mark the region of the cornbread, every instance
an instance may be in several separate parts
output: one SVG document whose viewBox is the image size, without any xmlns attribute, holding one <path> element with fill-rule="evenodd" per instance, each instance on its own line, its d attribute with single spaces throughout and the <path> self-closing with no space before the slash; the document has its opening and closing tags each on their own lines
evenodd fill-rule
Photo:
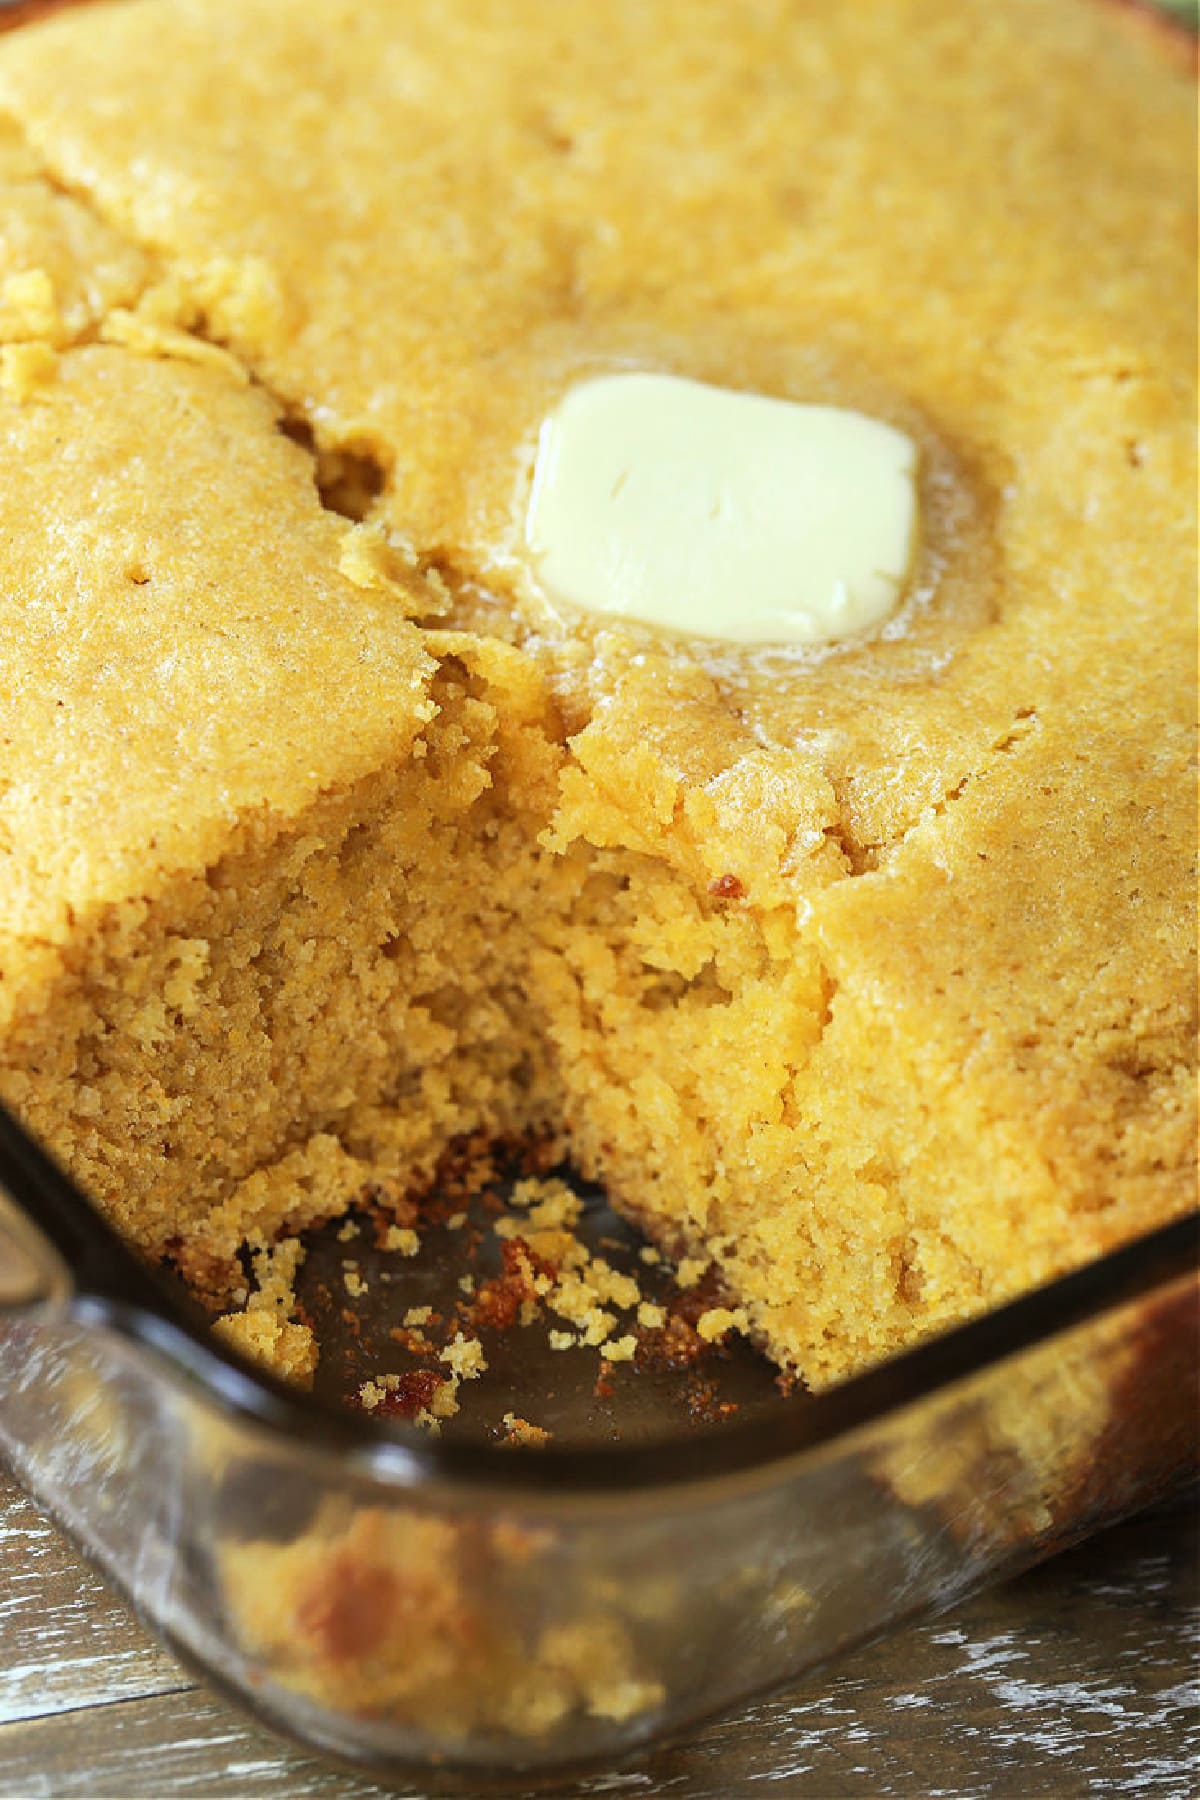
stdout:
<svg viewBox="0 0 1200 1800">
<path fill-rule="evenodd" d="M 29 27 L 0 44 L 0 677 L 7 700 L 0 780 L 0 1090 L 133 1240 L 227 1305 L 243 1283 L 238 1254 L 339 1212 L 366 1188 L 399 1203 L 421 1192 L 456 1137 L 552 1131 L 667 1253 L 714 1265 L 731 1307 L 782 1365 L 824 1383 L 1195 1204 L 1193 270 L 1188 192 L 1195 88 L 1166 31 L 1089 0 L 872 0 L 865 5 L 575 4 L 120 0 Z M 901 608 L 878 630 L 827 649 L 700 643 L 551 604 L 521 541 L 539 429 L 578 383 L 630 368 L 866 415 L 905 434 L 920 451 L 921 542 Z"/>
</svg>

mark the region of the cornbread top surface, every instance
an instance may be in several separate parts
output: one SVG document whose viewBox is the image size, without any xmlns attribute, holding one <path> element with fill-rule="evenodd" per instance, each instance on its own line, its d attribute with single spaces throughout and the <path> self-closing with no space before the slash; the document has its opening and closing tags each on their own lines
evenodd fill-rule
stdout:
<svg viewBox="0 0 1200 1800">
<path fill-rule="evenodd" d="M 0 941 L 7 997 L 21 978 L 23 958 L 69 940 L 79 920 L 104 905 L 152 897 L 165 874 L 215 862 L 234 823 L 291 816 L 329 785 L 351 781 L 409 744 L 431 711 L 425 690 L 433 664 L 394 598 L 359 590 L 338 571 L 347 524 L 319 506 L 304 453 L 278 432 L 270 403 L 219 367 L 168 362 L 98 345 L 65 352 L 53 374 L 22 401 L 0 392 L 0 690 L 4 696 L 0 855 Z"/>
<path fill-rule="evenodd" d="M 126 0 L 15 34 L 0 57 L 0 96 L 59 180 L 87 197 L 171 277 L 145 305 L 197 319 L 311 422 L 320 442 L 368 448 L 389 474 L 378 509 L 425 557 L 517 606 L 594 697 L 644 637 L 548 619 L 515 554 L 538 422 L 576 377 L 616 366 L 646 367 L 785 396 L 857 406 L 909 430 L 924 450 L 925 555 L 902 631 L 827 657 L 733 655 L 718 661 L 723 694 L 756 735 L 787 745 L 815 741 L 839 785 L 850 831 L 866 845 L 889 845 L 967 776 L 1024 711 L 1128 710 L 1109 685 L 1134 643 L 1171 682 L 1188 626 L 1179 602 L 1190 550 L 1191 207 L 1182 171 L 1191 150 L 1194 84 L 1153 34 L 1106 5 L 1048 0 L 876 0 L 852 7 L 683 0 L 614 4 L 340 0 L 303 8 L 266 0 L 215 10 L 203 0 Z"/>
<path fill-rule="evenodd" d="M 129 332 L 184 331 L 220 343 L 311 425 L 319 446 L 370 453 L 386 476 L 373 510 L 419 557 L 454 580 L 462 620 L 527 643 L 551 670 L 592 798 L 577 793 L 568 829 L 597 843 L 667 846 L 683 793 L 754 765 L 722 829 L 777 844 L 772 881 L 793 877 L 798 913 L 840 992 L 887 1032 L 861 1048 L 971 1125 L 1009 1119 L 1076 1194 L 1136 1208 L 1191 1163 L 1193 732 L 1192 207 L 1182 172 L 1192 151 L 1194 84 L 1161 36 L 1119 10 L 1078 0 L 877 0 L 846 7 L 705 0 L 544 7 L 531 0 L 293 5 L 280 0 L 126 0 L 39 25 L 0 47 L 0 101 L 52 176 L 145 259 Z M 574 379 L 616 367 L 651 368 L 754 391 L 858 407 L 908 431 L 923 449 L 923 560 L 899 628 L 825 655 L 712 653 L 549 614 L 517 554 L 537 425 Z"/>
</svg>

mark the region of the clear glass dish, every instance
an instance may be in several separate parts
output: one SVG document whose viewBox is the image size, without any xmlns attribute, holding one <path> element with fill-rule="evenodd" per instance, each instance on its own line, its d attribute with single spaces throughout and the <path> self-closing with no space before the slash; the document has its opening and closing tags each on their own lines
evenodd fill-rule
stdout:
<svg viewBox="0 0 1200 1800">
<path fill-rule="evenodd" d="M 487 1783 L 622 1757 L 923 1610 L 939 1608 L 1158 1496 L 1195 1470 L 1199 1298 L 1196 1219 L 1172 1224 L 1072 1275 L 820 1396 L 756 1397 L 754 1372 L 730 1376 L 748 1397 L 732 1423 L 688 1425 L 657 1384 L 629 1382 L 620 1442 L 598 1438 L 585 1396 L 559 1398 L 564 1425 L 547 1448 L 516 1453 L 485 1441 L 443 1442 L 282 1387 L 224 1350 L 178 1297 L 122 1247 L 72 1186 L 10 1121 L 0 1116 L 0 1448 L 38 1499 L 55 1513 L 179 1653 L 269 1724 L 377 1774 Z"/>
</svg>

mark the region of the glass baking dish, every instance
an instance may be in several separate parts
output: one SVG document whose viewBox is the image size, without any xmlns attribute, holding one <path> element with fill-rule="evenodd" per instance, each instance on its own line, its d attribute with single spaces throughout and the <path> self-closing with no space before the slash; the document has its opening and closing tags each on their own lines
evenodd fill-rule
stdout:
<svg viewBox="0 0 1200 1800">
<path fill-rule="evenodd" d="M 179 1654 L 269 1724 L 377 1774 L 482 1784 L 620 1758 L 923 1610 L 936 1609 L 1138 1507 L 1195 1473 L 1199 1298 L 1196 1219 L 1184 1219 L 828 1392 L 746 1405 L 731 1423 L 691 1425 L 631 1381 L 630 1428 L 619 1443 L 601 1439 L 583 1414 L 544 1449 L 515 1452 L 486 1441 L 442 1442 L 287 1388 L 239 1361 L 168 1286 L 121 1245 L 70 1182 L 8 1117 L 0 1116 L 0 1451 Z"/>
</svg>

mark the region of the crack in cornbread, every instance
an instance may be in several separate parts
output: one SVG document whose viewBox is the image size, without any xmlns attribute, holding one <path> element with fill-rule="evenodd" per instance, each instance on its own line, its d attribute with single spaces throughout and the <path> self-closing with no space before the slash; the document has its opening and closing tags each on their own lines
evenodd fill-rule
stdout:
<svg viewBox="0 0 1200 1800">
<path fill-rule="evenodd" d="M 245 4 L 236 10 L 134 0 L 25 32 L 0 54 L 5 211 L 4 668 L 16 702 L 6 760 L 1 1088 L 132 1236 L 218 1295 L 231 1289 L 237 1249 L 338 1211 L 367 1183 L 418 1190 L 455 1134 L 561 1126 L 579 1163 L 666 1247 L 710 1255 L 773 1356 L 823 1381 L 1105 1248 L 1194 1201 L 1192 655 L 1190 254 L 1178 170 L 1190 144 L 1191 87 L 1149 37 L 1085 4 L 778 10 L 677 4 L 607 8 L 602 32 L 577 8 Z M 572 380 L 629 364 L 868 410 L 912 433 L 923 449 L 924 558 L 898 628 L 823 655 L 719 653 L 551 614 L 522 571 L 514 526 L 538 420 Z M 366 521 L 356 535 L 321 506 L 295 421 L 307 421 L 327 501 Z"/>
</svg>

